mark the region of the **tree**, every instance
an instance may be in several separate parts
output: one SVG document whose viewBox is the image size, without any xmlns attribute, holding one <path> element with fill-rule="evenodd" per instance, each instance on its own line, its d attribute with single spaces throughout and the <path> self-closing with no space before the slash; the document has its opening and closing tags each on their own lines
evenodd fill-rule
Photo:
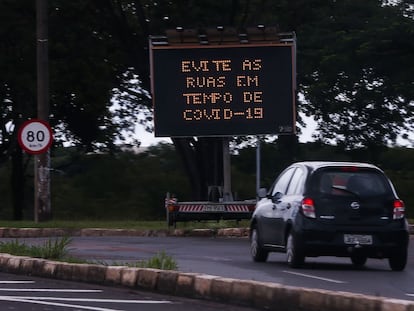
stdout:
<svg viewBox="0 0 414 311">
<path fill-rule="evenodd" d="M 137 12 L 135 16 L 138 20 L 135 24 L 140 25 L 145 35 L 157 35 L 164 33 L 166 29 L 182 25 L 188 28 L 208 27 L 222 25 L 236 26 L 241 23 L 239 20 L 245 18 L 245 12 L 248 11 L 250 2 L 246 1 L 243 5 L 241 1 L 230 1 L 219 3 L 214 3 L 210 1 L 185 1 L 165 2 L 141 1 L 132 1 L 129 8 Z M 180 155 L 182 159 L 193 189 L 192 194 L 192 200 L 207 200 L 209 196 L 208 189 L 223 185 L 223 158 L 222 153 L 223 143 L 221 138 L 214 138 L 191 137 L 187 138 L 172 138 L 173 142 L 177 151 Z M 134 67 L 139 71 L 138 76 L 145 79 L 145 73 L 147 69 L 140 71 L 140 67 Z M 228 14 L 217 14 L 214 12 L 225 12 Z M 119 4 L 117 7 L 126 7 Z M 147 86 L 150 83 L 142 83 Z M 186 13 L 192 11 L 191 15 Z"/>
<path fill-rule="evenodd" d="M 78 146 L 79 150 L 86 152 L 102 148 L 110 150 L 115 148 L 115 140 L 122 140 L 122 131 L 131 128 L 138 116 L 139 107 L 149 98 L 146 94 L 135 94 L 141 101 L 130 101 L 126 107 L 125 102 L 120 102 L 119 108 L 114 111 L 110 110 L 114 93 L 122 94 L 121 86 L 128 85 L 130 74 L 128 69 L 131 65 L 128 56 L 130 52 L 125 53 L 118 49 L 120 37 L 112 35 L 115 30 L 104 24 L 108 17 L 100 13 L 106 3 L 100 1 L 76 2 L 54 1 L 49 10 L 50 31 L 49 36 L 50 62 L 50 100 L 51 110 L 50 121 L 55 130 L 55 143 L 70 141 Z M 6 1 L 0 2 L 0 33 L 2 40 L 0 47 L 0 97 L 3 103 L 0 108 L 0 131 L 1 145 L 0 164 L 12 157 L 12 195 L 14 199 L 14 219 L 22 219 L 24 204 L 24 160 L 24 156 L 17 144 L 17 131 L 22 121 L 36 117 L 36 46 L 35 34 L 36 26 L 34 1 Z"/>
<path fill-rule="evenodd" d="M 27 115 L 33 115 L 35 107 L 34 102 L 35 79 L 33 75 L 36 69 L 35 61 L 36 57 L 34 46 L 30 46 L 30 42 L 35 43 L 35 33 L 26 30 L 32 29 L 35 24 L 34 3 L 29 5 L 29 1 L 22 1 L 20 4 L 13 1 L 3 1 L 1 5 L 5 9 L 1 9 L 0 18 L 0 30 L 2 42 L 0 46 L 0 96 L 2 103 L 0 107 L 0 165 L 11 158 L 12 168 L 11 180 L 12 188 L 12 201 L 15 207 L 13 217 L 16 219 L 21 219 L 25 196 L 20 190 L 24 189 L 25 179 L 23 174 L 24 170 L 24 161 L 22 153 L 17 143 L 17 129 Z M 21 17 L 16 20 L 16 16 Z"/>
<path fill-rule="evenodd" d="M 375 0 L 363 1 L 297 1 L 233 1 L 211 4 L 201 2 L 196 5 L 191 1 L 181 1 L 174 7 L 170 4 L 164 5 L 161 10 L 170 24 L 181 25 L 197 28 L 220 24 L 230 25 L 239 28 L 260 22 L 278 24 L 281 30 L 295 30 L 298 38 L 298 89 L 304 96 L 304 101 L 299 104 L 298 110 L 319 120 L 318 139 L 336 143 L 345 150 L 365 148 L 371 152 L 371 161 L 375 161 L 382 147 L 395 142 L 398 135 L 411 128 L 413 115 L 413 93 L 411 71 L 403 68 L 414 68 L 412 57 L 414 27 L 413 20 L 408 16 L 412 11 L 412 6 L 407 6 L 408 2 L 402 1 L 396 5 L 384 5 L 382 1 Z M 195 181 L 201 172 L 196 170 L 198 162 L 191 162 L 202 151 L 203 139 L 174 139 L 174 143 L 182 154 L 193 177 L 193 186 L 206 187 Z M 184 7 L 194 13 L 192 17 L 182 16 Z M 149 17 L 150 29 L 161 30 L 159 24 L 154 28 Z M 228 12 L 222 15 L 208 13 L 213 11 Z M 159 15 L 157 21 L 161 20 Z"/>
<path fill-rule="evenodd" d="M 318 138 L 324 141 L 333 141 L 347 150 L 364 147 L 371 151 L 373 161 L 381 147 L 395 142 L 399 134 L 412 129 L 414 92 L 412 86 L 413 80 L 410 72 L 414 65 L 411 53 L 414 47 L 414 19 L 403 16 L 400 6 L 384 6 L 381 1 L 338 1 L 324 7 L 319 7 L 319 11 L 309 9 L 306 23 L 297 26 L 298 36 L 305 38 L 299 45 L 299 79 L 300 91 L 304 94 L 306 102 L 302 103 L 301 110 L 308 115 L 312 115 L 320 120 Z M 330 18 L 320 18 L 325 15 Z"/>
<path fill-rule="evenodd" d="M 231 27 L 241 30 L 246 27 L 268 22 L 272 25 L 276 24 L 272 14 L 275 8 L 274 4 L 269 1 L 242 1 L 238 0 L 217 2 L 205 1 L 196 1 L 183 0 L 172 2 L 158 2 L 148 1 L 144 3 L 140 1 L 135 1 L 134 5 L 141 5 L 141 9 L 136 10 L 144 13 L 141 17 L 148 21 L 148 34 L 163 34 L 166 29 L 178 26 L 196 29 L 210 28 L 218 26 Z M 205 200 L 210 197 L 209 189 L 213 189 L 224 184 L 223 163 L 223 142 L 221 138 L 188 137 L 190 138 L 172 138 L 173 142 L 183 161 L 193 188 L 192 200 Z M 193 12 L 190 16 L 188 11 Z"/>
<path fill-rule="evenodd" d="M 121 138 L 124 130 L 131 131 L 136 120 L 152 128 L 148 50 L 148 36 L 162 34 L 165 30 L 179 26 L 197 29 L 219 25 L 240 28 L 257 24 L 276 25 L 283 31 L 295 31 L 298 39 L 298 89 L 304 96 L 305 101 L 298 103 L 298 110 L 319 119 L 320 141 L 333 141 L 347 149 L 359 147 L 369 148 L 375 156 L 379 147 L 395 140 L 398 134 L 411 127 L 413 114 L 413 93 L 411 72 L 414 67 L 412 57 L 414 29 L 410 1 L 400 1 L 392 6 L 380 0 L 313 1 L 297 0 L 230 0 L 217 2 L 205 0 L 152 1 L 148 0 L 104 0 L 74 1 L 54 0 L 49 7 L 50 86 L 51 122 L 58 142 L 72 141 L 83 152 L 105 148 L 109 150 L 116 148 L 115 141 Z M 16 130 L 21 121 L 34 116 L 35 98 L 35 18 L 34 1 L 25 0 L 17 1 L 5 0 L 0 2 L 0 34 L 3 40 L 0 46 L 0 94 L 3 104 L 0 108 L 1 162 L 14 155 L 16 166 L 14 172 L 21 172 L 24 163 L 17 158 L 22 155 L 16 144 Z M 214 139 L 196 138 L 174 139 L 174 145 L 184 160 L 194 189 L 194 198 L 206 198 L 208 185 L 221 185 L 222 179 L 220 172 L 221 165 L 219 156 L 221 143 Z M 216 151 L 214 157 L 205 157 L 206 147 Z M 113 96 L 117 99 L 118 107 L 113 109 Z M 22 175 L 17 173 L 17 184 L 22 182 Z"/>
</svg>

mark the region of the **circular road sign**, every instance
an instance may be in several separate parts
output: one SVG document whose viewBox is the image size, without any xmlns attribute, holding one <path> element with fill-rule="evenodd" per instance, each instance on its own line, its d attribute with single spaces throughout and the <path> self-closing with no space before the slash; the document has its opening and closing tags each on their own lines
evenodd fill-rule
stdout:
<svg viewBox="0 0 414 311">
<path fill-rule="evenodd" d="M 31 119 L 23 123 L 19 129 L 18 134 L 18 141 L 21 147 L 25 151 L 30 154 L 40 154 L 46 152 L 50 146 L 52 142 L 53 138 L 52 130 L 48 123 L 42 120 L 36 119 Z"/>
</svg>

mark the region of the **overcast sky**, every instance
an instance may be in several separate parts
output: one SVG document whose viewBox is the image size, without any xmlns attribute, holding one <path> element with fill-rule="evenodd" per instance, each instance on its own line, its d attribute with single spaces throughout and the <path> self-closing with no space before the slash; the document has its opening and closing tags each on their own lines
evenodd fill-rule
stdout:
<svg viewBox="0 0 414 311">
<path fill-rule="evenodd" d="M 137 125 L 137 130 L 136 132 L 137 136 L 141 142 L 141 147 L 145 147 L 155 145 L 160 142 L 164 141 L 165 142 L 171 143 L 170 139 L 166 137 L 159 138 L 154 137 L 154 133 L 147 133 L 141 125 Z M 312 118 L 304 117 L 304 119 L 307 125 L 306 128 L 302 128 L 302 133 L 299 137 L 299 141 L 303 143 L 307 142 L 312 141 L 312 134 L 315 130 L 316 126 L 316 122 Z M 397 140 L 398 145 L 404 146 L 412 148 L 414 147 L 414 133 L 410 133 L 410 141 L 403 140 L 401 139 Z"/>
<path fill-rule="evenodd" d="M 170 139 L 166 137 L 160 137 L 162 138 L 156 137 L 158 138 L 154 137 L 154 133 L 147 133 L 141 125 L 137 125 L 137 129 L 136 134 L 138 138 L 141 142 L 141 147 L 146 147 L 148 146 L 155 145 L 158 143 L 163 141 L 171 143 Z M 315 129 L 316 125 L 312 118 L 305 118 L 307 124 L 307 128 L 302 128 L 302 133 L 299 138 L 300 143 L 301 142 L 307 142 L 312 141 L 312 140 L 311 136 Z"/>
</svg>

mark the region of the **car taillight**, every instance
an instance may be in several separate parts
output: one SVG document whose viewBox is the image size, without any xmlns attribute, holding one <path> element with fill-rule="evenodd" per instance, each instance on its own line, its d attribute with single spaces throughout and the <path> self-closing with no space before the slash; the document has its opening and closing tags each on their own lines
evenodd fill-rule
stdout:
<svg viewBox="0 0 414 311">
<path fill-rule="evenodd" d="M 312 198 L 304 198 L 302 201 L 301 208 L 304 215 L 305 216 L 309 218 L 316 218 L 315 208 L 314 206 L 314 202 Z"/>
<path fill-rule="evenodd" d="M 393 219 L 401 219 L 405 217 L 405 205 L 403 201 L 401 200 L 394 200 L 393 207 Z"/>
</svg>

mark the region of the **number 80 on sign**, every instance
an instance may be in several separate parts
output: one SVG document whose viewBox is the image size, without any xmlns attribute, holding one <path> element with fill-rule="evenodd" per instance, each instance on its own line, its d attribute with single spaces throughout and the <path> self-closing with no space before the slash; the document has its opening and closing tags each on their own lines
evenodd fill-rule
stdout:
<svg viewBox="0 0 414 311">
<path fill-rule="evenodd" d="M 30 154 L 40 154 L 46 152 L 50 146 L 52 142 L 53 138 L 52 130 L 48 123 L 42 120 L 36 119 L 25 121 L 19 129 L 18 136 L 18 140 L 19 144 L 23 150 Z"/>
</svg>

